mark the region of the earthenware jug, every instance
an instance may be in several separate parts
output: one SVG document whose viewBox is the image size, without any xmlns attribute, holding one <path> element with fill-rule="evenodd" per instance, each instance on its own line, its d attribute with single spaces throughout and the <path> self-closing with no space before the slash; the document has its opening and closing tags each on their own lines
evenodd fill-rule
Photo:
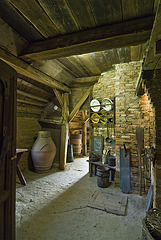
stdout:
<svg viewBox="0 0 161 240">
<path fill-rule="evenodd" d="M 31 150 L 31 154 L 36 172 L 42 173 L 50 171 L 51 168 L 56 154 L 56 148 L 55 144 L 52 139 L 50 131 L 39 131 L 38 136 L 38 137 L 34 143 L 32 148 Z"/>
</svg>

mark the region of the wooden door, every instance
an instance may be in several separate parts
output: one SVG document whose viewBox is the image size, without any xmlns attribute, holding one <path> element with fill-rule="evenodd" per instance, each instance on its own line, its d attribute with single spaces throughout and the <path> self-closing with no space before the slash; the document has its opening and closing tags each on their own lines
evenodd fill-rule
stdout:
<svg viewBox="0 0 161 240">
<path fill-rule="evenodd" d="M 16 153 L 15 148 L 16 150 L 16 80 L 16 72 L 10 67 L 6 64 L 0 60 L 0 240 L 15 240 L 15 201 L 16 169 L 16 156 L 15 158 Z"/>
</svg>

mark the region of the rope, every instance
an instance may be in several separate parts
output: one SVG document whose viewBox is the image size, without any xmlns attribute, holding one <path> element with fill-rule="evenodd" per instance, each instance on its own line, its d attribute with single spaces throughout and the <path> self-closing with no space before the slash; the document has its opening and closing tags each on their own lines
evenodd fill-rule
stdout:
<svg viewBox="0 0 161 240">
<path fill-rule="evenodd" d="M 150 223 L 150 225 L 152 229 L 151 229 L 152 231 L 156 230 L 157 231 L 161 234 L 161 210 L 154 208 L 150 209 L 146 214 L 146 218 L 149 225 Z"/>
</svg>

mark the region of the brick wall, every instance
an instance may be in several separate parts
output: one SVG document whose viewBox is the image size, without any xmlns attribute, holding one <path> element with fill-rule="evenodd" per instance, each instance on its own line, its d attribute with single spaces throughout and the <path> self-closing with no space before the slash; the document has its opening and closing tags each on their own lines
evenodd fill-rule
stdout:
<svg viewBox="0 0 161 240">
<path fill-rule="evenodd" d="M 115 130 L 116 148 L 111 150 L 113 151 L 115 150 L 117 166 L 118 171 L 119 170 L 120 158 L 119 160 L 120 151 L 120 147 L 123 147 L 124 143 L 131 151 L 131 182 L 133 190 L 137 190 L 139 183 L 139 174 L 137 150 L 136 131 L 136 127 L 143 126 L 143 116 L 141 113 L 141 109 L 139 103 L 139 97 L 135 96 L 136 84 L 141 68 L 141 62 L 132 62 L 128 64 L 128 63 L 123 64 L 115 65 L 115 69 L 111 70 L 100 77 L 98 83 L 94 87 L 93 94 L 93 98 L 97 98 L 101 101 L 104 97 L 105 98 L 115 99 Z M 106 136 L 106 129 L 101 129 L 99 134 L 102 134 L 102 136 Z M 111 146 L 108 146 L 105 142 L 105 148 L 111 149 Z"/>
<path fill-rule="evenodd" d="M 153 145 L 153 114 L 152 103 L 151 105 L 149 98 L 148 100 L 148 96 L 147 93 L 146 93 L 141 96 L 139 101 L 140 103 L 141 110 L 143 114 L 144 118 L 144 146 L 145 148 L 149 148 L 150 146 L 150 149 Z"/>
<path fill-rule="evenodd" d="M 145 192 L 149 192 L 148 191 L 152 181 L 152 185 L 153 183 L 153 165 L 151 161 L 152 147 L 154 146 L 154 142 L 153 131 L 154 130 L 153 117 L 154 116 L 153 111 L 152 105 L 149 98 L 148 97 L 147 93 L 144 93 L 140 98 L 140 107 L 143 114 L 144 138 L 144 148 L 146 148 L 146 157 L 142 163 L 143 167 L 142 178 L 143 176 L 142 183 L 142 184 L 145 190 Z"/>
<path fill-rule="evenodd" d="M 33 144 L 38 135 L 38 131 L 41 130 L 41 126 L 39 124 L 34 118 L 18 117 L 17 120 L 17 148 L 26 148 L 30 151 L 24 153 L 20 161 L 20 166 L 21 170 L 26 169 L 26 168 L 33 169 L 33 166 L 30 152 Z"/>
<path fill-rule="evenodd" d="M 161 184 L 161 106 L 161 93 L 160 89 L 161 83 L 161 69 L 158 69 L 154 71 L 152 76 L 150 77 L 152 78 L 146 78 L 144 81 L 148 95 L 149 98 L 153 104 L 155 110 L 153 116 L 154 126 L 154 136 L 155 136 L 154 140 L 154 144 L 156 151 L 156 156 L 154 168 L 154 207 L 160 208 L 161 210 L 161 192 L 160 188 Z"/>
</svg>

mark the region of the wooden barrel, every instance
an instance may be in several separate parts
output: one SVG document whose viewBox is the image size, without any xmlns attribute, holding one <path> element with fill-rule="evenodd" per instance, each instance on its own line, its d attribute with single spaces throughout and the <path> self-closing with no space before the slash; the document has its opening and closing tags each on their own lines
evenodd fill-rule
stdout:
<svg viewBox="0 0 161 240">
<path fill-rule="evenodd" d="M 109 168 L 103 166 L 99 166 L 97 169 L 97 174 L 96 172 L 97 180 L 97 185 L 102 188 L 105 188 L 109 186 L 109 178 L 110 174 L 109 172 Z"/>
<path fill-rule="evenodd" d="M 71 134 L 71 143 L 73 146 L 73 154 L 74 156 L 78 156 L 81 155 L 82 147 L 82 134 Z"/>
</svg>

